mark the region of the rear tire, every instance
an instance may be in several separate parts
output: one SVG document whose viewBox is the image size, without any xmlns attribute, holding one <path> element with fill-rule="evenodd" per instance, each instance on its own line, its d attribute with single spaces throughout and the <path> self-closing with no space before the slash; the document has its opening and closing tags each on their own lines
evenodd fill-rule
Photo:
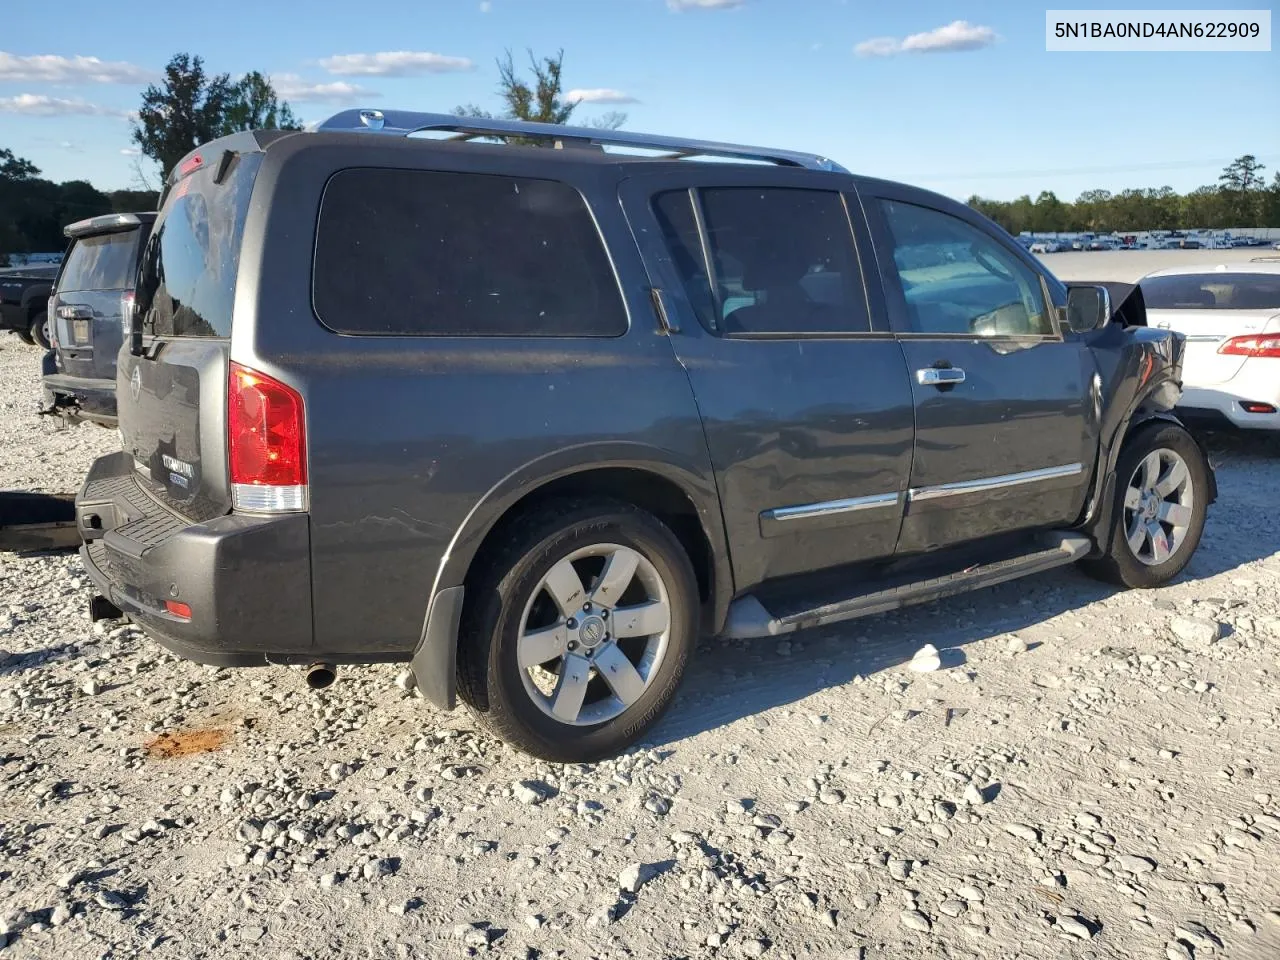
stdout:
<svg viewBox="0 0 1280 960">
<path fill-rule="evenodd" d="M 1116 466 L 1117 486 L 1113 508 L 1109 551 L 1101 557 L 1080 562 L 1082 570 L 1096 579 L 1130 588 L 1151 588 L 1166 585 L 1186 567 L 1200 542 L 1207 513 L 1207 500 L 1210 488 L 1208 463 L 1198 442 L 1180 425 L 1163 421 L 1140 429 L 1124 446 Z"/>
<path fill-rule="evenodd" d="M 46 350 L 51 349 L 52 346 L 48 331 L 48 320 L 46 312 L 42 312 L 33 318 L 29 333 L 30 338 L 28 342 L 32 342 Z"/>
<path fill-rule="evenodd" d="M 469 578 L 458 653 L 459 696 L 481 723 L 497 736 L 530 755 L 556 762 L 589 762 L 616 755 L 641 738 L 669 707 L 697 641 L 700 600 L 693 568 L 678 539 L 664 523 L 633 505 L 604 498 L 557 501 L 514 523 L 476 577 Z"/>
</svg>

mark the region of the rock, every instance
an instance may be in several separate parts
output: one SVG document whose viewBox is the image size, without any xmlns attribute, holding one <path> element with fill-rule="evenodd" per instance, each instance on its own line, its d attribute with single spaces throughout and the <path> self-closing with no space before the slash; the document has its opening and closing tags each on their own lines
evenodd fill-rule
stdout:
<svg viewBox="0 0 1280 960">
<path fill-rule="evenodd" d="M 413 672 L 411 669 L 406 669 L 399 672 L 396 676 L 394 681 L 397 688 L 405 692 L 412 692 L 416 687 L 416 683 Z"/>
<path fill-rule="evenodd" d="M 670 835 L 670 839 L 674 844 L 681 845 L 696 843 L 698 839 L 698 835 L 687 831 L 677 830 Z"/>
<path fill-rule="evenodd" d="M 623 869 L 619 876 L 619 885 L 622 890 L 633 894 L 638 892 L 640 888 L 657 874 L 656 866 L 639 862 L 635 862 Z"/>
<path fill-rule="evenodd" d="M 618 917 L 620 905 L 617 901 L 615 901 L 602 907 L 593 914 L 588 920 L 588 924 L 594 926 L 606 926 L 612 924 Z"/>
<path fill-rule="evenodd" d="M 81 692 L 88 696 L 95 696 L 102 692 L 103 687 L 99 682 L 91 678 L 84 683 L 81 687 Z"/>
<path fill-rule="evenodd" d="M 528 929 L 535 931 L 541 928 L 544 922 L 543 918 L 539 915 L 529 915 L 525 917 L 524 923 L 530 928 Z"/>
<path fill-rule="evenodd" d="M 1066 916 L 1058 919 L 1057 928 L 1068 935 L 1084 940 L 1088 940 L 1092 938 L 1093 932 L 1090 927 L 1081 920 L 1075 917 Z"/>
<path fill-rule="evenodd" d="M 844 793 L 837 789 L 828 788 L 822 790 L 818 796 L 819 802 L 828 805 L 834 805 L 842 803 L 845 797 Z"/>
<path fill-rule="evenodd" d="M 50 922 L 52 926 L 60 926 L 70 920 L 72 915 L 72 911 L 68 905 L 64 903 L 59 903 L 53 910 L 50 917 Z"/>
<path fill-rule="evenodd" d="M 1020 823 L 1005 824 L 1004 830 L 1013 836 L 1031 843 L 1037 843 L 1040 839 L 1040 835 L 1039 831 L 1028 825 Z"/>
<path fill-rule="evenodd" d="M 931 930 L 931 923 L 928 917 L 920 911 L 914 909 L 902 911 L 899 917 L 901 924 L 909 929 L 926 933 Z"/>
<path fill-rule="evenodd" d="M 889 873 L 893 879 L 904 883 L 910 875 L 912 867 L 912 861 L 904 859 L 891 859 L 888 864 Z"/>
<path fill-rule="evenodd" d="M 490 941 L 490 934 L 489 930 L 472 926 L 463 936 L 462 940 L 464 944 L 470 947 L 477 948 L 487 947 Z"/>
<path fill-rule="evenodd" d="M 329 889 L 335 886 L 338 882 L 338 874 L 331 872 L 322 875 L 319 879 L 319 884 L 321 888 Z"/>
<path fill-rule="evenodd" d="M 55 882 L 58 888 L 65 891 L 70 889 L 82 876 L 83 872 L 80 870 L 74 870 L 63 874 L 57 878 Z"/>
<path fill-rule="evenodd" d="M 1168 960 L 1194 960 L 1194 956 L 1190 949 L 1185 945 L 1176 941 L 1167 943 L 1165 950 L 1165 955 Z"/>
<path fill-rule="evenodd" d="M 553 792 L 547 784 L 541 781 L 526 780 L 518 782 L 513 788 L 513 794 L 520 803 L 527 805 L 538 805 L 550 798 Z"/>
<path fill-rule="evenodd" d="M 971 782 L 966 787 L 963 794 L 963 799 L 965 803 L 971 806 L 978 806 L 983 805 L 988 801 L 985 792 L 978 786 Z"/>
<path fill-rule="evenodd" d="M 8 935 L 20 932 L 30 926 L 34 918 L 23 909 L 12 909 L 4 912 L 0 917 L 0 940 Z"/>
<path fill-rule="evenodd" d="M 957 888 L 956 892 L 958 896 L 971 903 L 982 903 L 985 898 L 985 892 L 979 887 L 972 884 L 966 884 Z"/>
<path fill-rule="evenodd" d="M 1174 934 L 1178 939 L 1188 942 L 1197 950 L 1207 950 L 1216 947 L 1221 948 L 1223 944 L 1222 940 L 1197 921 L 1182 921 L 1174 926 Z"/>
<path fill-rule="evenodd" d="M 955 813 L 955 806 L 948 802 L 940 801 L 933 804 L 933 812 L 935 817 L 941 821 L 951 820 Z"/>
<path fill-rule="evenodd" d="M 908 665 L 909 669 L 915 672 L 930 672 L 937 671 L 941 666 L 941 659 L 937 648 L 931 644 L 926 644 L 917 651 Z"/>
<path fill-rule="evenodd" d="M 741 943 L 740 950 L 743 956 L 749 958 L 759 958 L 763 956 L 768 949 L 768 943 L 759 939 L 748 939 Z"/>
<path fill-rule="evenodd" d="M 952 899 L 944 901 L 938 905 L 938 910 L 946 916 L 954 918 L 960 916 L 967 908 L 967 903 L 963 900 Z"/>
<path fill-rule="evenodd" d="M 330 779 L 335 782 L 342 781 L 351 774 L 351 769 L 347 764 L 339 762 L 331 765 L 327 771 Z"/>
<path fill-rule="evenodd" d="M 362 870 L 362 874 L 365 880 L 375 880 L 390 875 L 396 871 L 397 865 L 395 861 L 389 858 L 379 858 L 365 864 Z"/>
<path fill-rule="evenodd" d="M 725 809 L 728 814 L 743 814 L 749 811 L 750 802 L 739 799 L 730 799 L 725 801 Z"/>
<path fill-rule="evenodd" d="M 119 894 L 113 891 L 106 890 L 97 892 L 94 900 L 104 909 L 115 911 L 122 911 L 126 909 L 128 905 L 126 900 Z"/>
<path fill-rule="evenodd" d="M 851 901 L 854 908 L 860 911 L 866 911 L 878 904 L 879 900 L 878 894 L 871 892 L 872 893 L 855 895 Z"/>
<path fill-rule="evenodd" d="M 1027 652 L 1028 648 L 1026 641 L 1019 636 L 1013 635 L 1006 641 L 1005 648 L 1010 655 L 1018 655 Z"/>
<path fill-rule="evenodd" d="M 1211 644 L 1220 638 L 1222 630 L 1221 624 L 1216 621 L 1186 617 L 1176 617 L 1170 622 L 1170 627 L 1173 633 L 1177 638 L 1185 643 L 1201 645 Z"/>
<path fill-rule="evenodd" d="M 1115 859 L 1115 864 L 1123 871 L 1136 875 L 1146 873 L 1156 869 L 1155 861 L 1145 857 L 1133 855 L 1122 855 Z"/>
</svg>

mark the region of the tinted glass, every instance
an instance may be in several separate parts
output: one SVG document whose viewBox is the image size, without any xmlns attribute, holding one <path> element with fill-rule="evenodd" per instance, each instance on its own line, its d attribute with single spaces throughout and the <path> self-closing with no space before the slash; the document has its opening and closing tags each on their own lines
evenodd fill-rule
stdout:
<svg viewBox="0 0 1280 960">
<path fill-rule="evenodd" d="M 79 238 L 71 247 L 58 287 L 59 291 L 115 290 L 128 289 L 134 285 L 137 262 L 136 257 L 139 231 L 135 230 Z"/>
<path fill-rule="evenodd" d="M 178 181 L 169 191 L 144 253 L 137 296 L 136 312 L 144 332 L 162 336 L 225 337 L 230 335 L 242 233 L 254 181 L 263 155 L 256 153 L 238 155 L 219 184 L 214 182 L 215 171 L 209 166 Z"/>
<path fill-rule="evenodd" d="M 325 326 L 342 333 L 425 336 L 616 336 L 626 331 L 627 319 L 619 288 L 598 231 L 581 194 L 560 182 L 500 176 L 407 170 L 353 169 L 334 174 L 326 188 L 319 219 L 313 282 L 315 310 Z"/>
<path fill-rule="evenodd" d="M 956 217 L 926 207 L 892 201 L 881 201 L 894 245 L 893 258 L 905 297 L 912 332 L 967 336 L 1054 335 L 1055 331 L 1046 308 L 1039 275 L 985 232 Z"/>
<path fill-rule="evenodd" d="M 709 276 L 695 230 L 690 233 L 691 212 L 685 213 L 685 192 L 659 195 L 654 207 L 691 300 L 707 328 L 726 334 L 781 334 L 866 332 L 870 329 L 866 301 L 849 222 L 840 193 L 800 189 L 727 187 L 699 190 L 713 275 Z"/>
<path fill-rule="evenodd" d="M 1267 274 L 1225 273 L 1155 277 L 1142 280 L 1140 285 L 1147 308 L 1156 309 L 1280 310 L 1280 274 Z"/>
</svg>

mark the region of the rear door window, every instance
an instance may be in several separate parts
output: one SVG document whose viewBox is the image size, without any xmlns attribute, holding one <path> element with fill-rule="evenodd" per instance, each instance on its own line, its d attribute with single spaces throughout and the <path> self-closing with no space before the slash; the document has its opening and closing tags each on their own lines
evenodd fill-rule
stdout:
<svg viewBox="0 0 1280 960">
<path fill-rule="evenodd" d="M 236 155 L 218 183 L 211 164 L 177 181 L 168 193 L 145 250 L 139 276 L 136 309 L 143 333 L 161 336 L 192 337 L 230 337 L 241 240 L 254 181 L 263 157 L 258 153 Z"/>
<path fill-rule="evenodd" d="M 1147 309 L 1227 310 L 1280 310 L 1280 275 L 1237 273 L 1220 273 L 1153 277 L 1142 280 L 1140 285 Z"/>
<path fill-rule="evenodd" d="M 719 335 L 785 335 L 857 333 L 870 331 L 868 307 L 849 221 L 841 193 L 791 188 L 719 187 L 695 191 L 671 191 L 654 197 L 653 208 L 688 297 L 704 327 Z M 705 243 L 698 230 L 693 203 L 700 203 L 705 231 Z"/>
<path fill-rule="evenodd" d="M 122 290 L 132 288 L 135 282 L 136 256 L 139 230 L 129 230 L 79 238 L 71 245 L 58 287 L 59 291 Z"/>
<path fill-rule="evenodd" d="M 326 188 L 319 216 L 313 278 L 314 308 L 321 322 L 335 332 L 361 335 L 434 336 L 609 337 L 625 333 L 628 315 L 601 236 L 583 197 L 576 189 L 562 182 L 494 175 L 390 169 L 347 169 L 334 174 Z"/>
</svg>

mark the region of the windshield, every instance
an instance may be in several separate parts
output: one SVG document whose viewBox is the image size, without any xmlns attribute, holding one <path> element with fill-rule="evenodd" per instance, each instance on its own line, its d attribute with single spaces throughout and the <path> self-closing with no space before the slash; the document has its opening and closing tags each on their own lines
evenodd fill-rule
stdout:
<svg viewBox="0 0 1280 960">
<path fill-rule="evenodd" d="M 1147 309 L 1242 310 L 1280 310 L 1280 274 L 1225 273 L 1216 273 L 1154 277 L 1142 280 L 1140 285 Z"/>
<path fill-rule="evenodd" d="M 73 244 L 67 258 L 58 287 L 59 291 L 120 290 L 132 288 L 135 280 L 136 254 L 139 230 L 129 230 L 79 238 Z"/>
<path fill-rule="evenodd" d="M 213 169 L 206 167 L 174 183 L 155 225 L 143 259 L 138 292 L 137 312 L 142 332 L 159 336 L 222 337 L 230 336 L 241 236 L 256 173 L 263 155 L 257 153 L 239 155 L 218 184 Z"/>
</svg>

